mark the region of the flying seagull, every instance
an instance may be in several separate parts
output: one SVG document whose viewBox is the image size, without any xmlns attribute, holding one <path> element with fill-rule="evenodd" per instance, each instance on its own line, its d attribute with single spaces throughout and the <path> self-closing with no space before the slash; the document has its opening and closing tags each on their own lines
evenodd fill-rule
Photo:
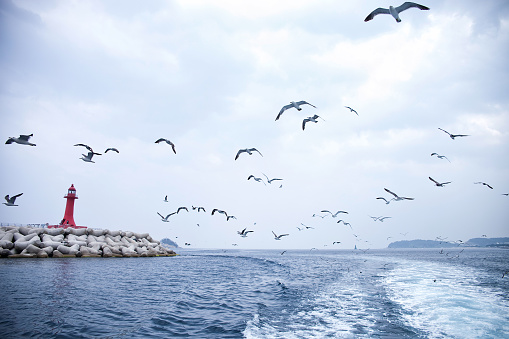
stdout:
<svg viewBox="0 0 509 339">
<path fill-rule="evenodd" d="M 468 136 L 470 135 L 456 134 L 452 134 L 440 128 L 437 129 L 441 130 L 446 133 L 450 136 L 450 138 L 454 140 L 457 137 L 463 137 Z"/>
<path fill-rule="evenodd" d="M 6 203 L 3 203 L 4 205 L 9 206 L 19 206 L 15 204 L 15 202 L 16 198 L 22 195 L 24 193 L 20 193 L 20 194 L 15 195 L 11 197 L 8 195 L 5 196 Z"/>
<path fill-rule="evenodd" d="M 118 149 L 114 148 L 107 148 L 104 153 L 107 153 L 109 151 L 113 151 L 117 153 L 119 153 Z"/>
<path fill-rule="evenodd" d="M 231 215 L 229 216 L 227 216 L 227 220 L 228 222 L 231 218 L 236 219 L 237 219 L 235 216 Z"/>
<path fill-rule="evenodd" d="M 258 182 L 262 182 L 265 186 L 266 185 L 264 181 L 263 180 L 263 179 L 253 176 L 255 175 L 251 175 L 246 179 L 248 180 L 252 179 Z"/>
<path fill-rule="evenodd" d="M 250 155 L 252 155 L 252 152 L 256 151 L 257 152 L 263 157 L 263 155 L 255 148 L 248 148 L 244 149 L 239 149 L 236 155 L 235 160 L 237 160 L 240 154 L 245 152 L 249 154 Z"/>
<path fill-rule="evenodd" d="M 320 212 L 326 213 L 330 213 L 333 218 L 337 217 L 339 213 L 343 213 L 348 214 L 348 212 L 339 210 L 340 211 L 335 212 L 337 213 L 332 213 L 331 211 L 327 210 L 323 210 Z"/>
<path fill-rule="evenodd" d="M 284 179 L 278 178 L 269 179 L 268 176 L 263 173 L 262 173 L 266 178 L 268 183 L 271 184 L 272 182 L 273 181 L 282 180 Z"/>
<path fill-rule="evenodd" d="M 450 182 L 446 182 L 440 183 L 433 179 L 434 178 L 429 177 L 429 179 L 433 182 L 434 182 L 437 187 L 442 187 L 446 184 L 452 183 Z"/>
<path fill-rule="evenodd" d="M 305 130 L 305 126 L 307 122 L 312 122 L 316 123 L 319 121 L 316 119 L 320 118 L 325 121 L 324 119 L 319 116 L 315 114 L 313 117 L 308 117 L 303 120 L 302 125 L 302 129 Z"/>
<path fill-rule="evenodd" d="M 29 139 L 34 135 L 32 134 L 28 135 L 20 135 L 18 138 L 14 137 L 9 137 L 5 144 L 12 144 L 13 142 L 16 143 L 25 145 L 36 146 L 36 144 L 31 143 L 30 144 Z"/>
<path fill-rule="evenodd" d="M 217 208 L 213 209 L 211 215 L 214 215 L 215 212 L 225 214 L 223 215 L 228 216 L 226 211 L 217 209 L 215 209 Z"/>
<path fill-rule="evenodd" d="M 429 8 L 425 6 L 416 3 L 410 2 L 406 2 L 401 5 L 397 7 L 389 6 L 389 8 L 388 9 L 384 8 L 378 8 L 376 9 L 367 16 L 364 20 L 366 22 L 372 20 L 376 15 L 381 14 L 389 14 L 393 16 L 397 22 L 401 22 L 401 20 L 399 16 L 399 13 L 410 8 L 415 7 L 421 10 L 429 10 Z"/>
<path fill-rule="evenodd" d="M 290 235 L 288 234 L 275 235 L 277 234 L 275 233 L 272 231 L 272 232 L 274 235 L 274 239 L 277 240 L 281 240 L 281 237 Z"/>
<path fill-rule="evenodd" d="M 187 207 L 179 207 L 176 212 L 178 214 L 180 210 L 184 210 L 183 209 L 187 211 L 188 212 L 189 212 Z"/>
<path fill-rule="evenodd" d="M 169 214 L 165 217 L 158 212 L 156 213 L 160 216 L 162 221 L 165 222 L 169 222 L 168 218 L 172 215 L 177 213 L 178 212 L 174 212 Z"/>
<path fill-rule="evenodd" d="M 247 237 L 248 233 L 253 232 L 255 232 L 251 230 L 247 230 L 247 228 L 245 228 L 241 231 L 237 231 L 238 234 L 242 237 Z"/>
<path fill-rule="evenodd" d="M 352 230 L 351 224 L 347 222 L 345 222 L 345 221 L 340 219 L 337 223 L 343 222 L 344 225 L 348 225 Z"/>
<path fill-rule="evenodd" d="M 440 155 L 434 152 L 430 154 L 432 155 L 431 156 L 437 155 L 435 156 L 437 156 L 437 158 L 441 159 L 445 159 L 444 158 L 448 160 L 450 163 L 450 161 L 446 156 Z"/>
<path fill-rule="evenodd" d="M 159 138 L 159 139 L 155 141 L 155 143 L 159 143 L 164 141 L 165 142 L 172 147 L 173 152 L 176 154 L 175 145 L 169 140 L 163 138 Z"/>
<path fill-rule="evenodd" d="M 350 110 L 350 112 L 353 112 L 358 115 L 357 111 L 352 108 L 348 106 L 345 106 L 346 108 Z"/>
<path fill-rule="evenodd" d="M 285 110 L 292 108 L 296 108 L 299 111 L 303 109 L 299 106 L 306 104 L 315 108 L 317 107 L 305 101 L 300 101 L 296 102 L 292 101 L 287 105 L 282 107 L 280 111 L 275 120 L 277 121 Z"/>
<path fill-rule="evenodd" d="M 484 182 L 476 182 L 473 184 L 481 184 L 486 186 L 490 188 L 491 189 L 493 189 L 493 187 L 488 184 Z"/>
<path fill-rule="evenodd" d="M 82 153 L 82 158 L 78 158 L 86 162 L 96 163 L 92 160 L 93 155 L 102 155 L 98 153 L 95 153 L 91 147 L 85 144 L 78 143 L 73 146 L 80 146 L 84 147 L 89 151 L 87 155 L 83 154 Z"/>
<path fill-rule="evenodd" d="M 164 199 L 164 202 L 168 202 L 168 196 L 166 195 Z"/>
<path fill-rule="evenodd" d="M 384 189 L 384 190 L 393 195 L 396 198 L 392 198 L 396 201 L 407 200 L 414 200 L 414 198 L 401 197 L 396 194 L 385 188 Z"/>
<path fill-rule="evenodd" d="M 204 211 L 202 212 L 206 212 L 204 208 L 204 207 L 199 206 L 199 207 L 192 206 L 192 210 L 197 210 L 197 212 L 200 212 L 200 209 Z"/>
</svg>

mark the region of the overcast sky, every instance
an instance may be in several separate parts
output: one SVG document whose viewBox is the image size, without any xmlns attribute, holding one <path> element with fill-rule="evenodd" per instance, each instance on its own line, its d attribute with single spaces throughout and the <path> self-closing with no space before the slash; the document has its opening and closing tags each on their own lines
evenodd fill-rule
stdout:
<svg viewBox="0 0 509 339">
<path fill-rule="evenodd" d="M 387 1 L 288 0 L 247 2 L 234 0 L 116 1 L 1 0 L 0 5 L 0 118 L 0 134 L 3 139 L 31 133 L 36 147 L 14 144 L 0 146 L 1 176 L 0 195 L 24 193 L 17 201 L 19 207 L 0 206 L 0 222 L 57 224 L 63 217 L 65 206 L 64 194 L 72 183 L 77 189 L 74 219 L 80 226 L 148 232 L 156 239 L 168 237 L 183 246 L 185 242 L 199 248 L 273 248 L 382 248 L 397 240 L 446 238 L 453 241 L 479 237 L 509 237 L 509 176 L 509 3 L 505 1 L 426 1 L 429 12 L 413 8 L 401 13 L 402 22 L 398 23 L 389 15 L 380 15 L 367 23 L 363 20 L 374 8 L 401 4 Z M 86 150 L 75 143 L 85 143 L 101 154 L 110 146 L 121 151 L 93 157 L 94 164 L 79 159 Z M 317 107 L 303 106 L 301 112 L 292 108 L 274 121 L 282 106 L 302 99 Z M 385 203 L 376 197 L 392 198 L 383 188 L 416 200 Z M 249 175 L 284 179 L 267 185 L 247 179 Z M 349 211 L 336 217 L 312 217 L 325 209 Z M 243 154 L 234 161 L 238 149 L 256 147 L 264 156 Z M 182 205 L 189 208 L 163 223 L 157 213 L 168 215 Z M 301 129 L 302 119 L 316 114 L 324 118 Z M 209 213 L 216 207 L 238 218 L 226 221 L 225 215 Z M 468 136 L 453 140 L 437 128 Z M 162 136 L 175 144 L 177 155 L 168 144 L 154 142 Z M 436 187 L 428 178 L 453 182 L 443 187 Z M 236 233 L 246 227 L 254 232 L 244 239 Z M 373 221 L 369 216 L 391 216 L 383 222 Z M 271 232 L 290 234 L 277 242 Z M 191 206 L 204 206 L 207 213 L 192 211 Z M 451 162 L 429 155 L 433 152 L 446 156 Z M 351 224 L 351 228 L 337 222 L 340 218 Z M 345 106 L 352 106 L 359 114 L 351 113 Z M 494 189 L 473 182 L 488 182 Z M 298 230 L 304 224 L 315 229 Z"/>
</svg>

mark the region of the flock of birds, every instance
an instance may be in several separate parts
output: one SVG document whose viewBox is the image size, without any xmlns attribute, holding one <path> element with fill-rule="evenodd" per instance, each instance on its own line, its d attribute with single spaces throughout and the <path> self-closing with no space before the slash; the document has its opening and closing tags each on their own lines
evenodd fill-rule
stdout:
<svg viewBox="0 0 509 339">
<path fill-rule="evenodd" d="M 383 14 L 392 15 L 396 22 L 401 22 L 399 14 L 404 11 L 411 8 L 416 8 L 422 10 L 429 10 L 428 7 L 412 2 L 406 2 L 397 7 L 389 6 L 389 8 L 378 8 L 371 12 L 363 21 L 367 22 L 373 19 L 378 15 Z M 306 101 L 303 100 L 299 101 L 292 101 L 288 104 L 282 107 L 274 120 L 278 121 L 286 111 L 293 109 L 298 111 L 302 111 L 302 106 L 307 105 L 316 109 L 316 106 Z M 383 189 L 392 196 L 388 198 L 380 196 L 375 199 L 382 200 L 387 204 L 394 202 L 407 200 L 408 201 L 414 200 L 414 198 L 401 196 L 386 188 Z M 9 137 L 5 143 L 10 145 L 14 143 L 24 145 L 37 146 L 29 141 L 33 134 L 16 137 Z M 96 152 L 89 146 L 82 143 L 74 144 L 74 146 L 87 148 L 88 153 L 79 158 L 85 162 L 94 163 L 93 157 L 101 154 Z M 246 179 L 260 182 L 265 185 L 277 181 L 282 181 L 282 178 L 269 178 L 266 174 L 262 173 L 266 180 L 251 174 Z M 313 214 L 312 217 L 319 217 L 323 219 L 327 216 L 335 218 L 342 214 L 347 215 L 347 211 L 339 210 L 335 212 L 328 210 L 319 211 L 326 214 Z M 157 212 L 162 222 L 170 222 L 170 217 L 177 215 L 183 211 L 190 212 L 187 207 L 181 206 L 174 212 L 164 215 Z M 239 149 L 235 156 L 234 160 L 238 160 L 242 154 L 251 155 L 256 153 L 263 157 L 262 153 L 257 149 L 253 147 L 249 148 Z M 302 119 L 302 130 L 305 130 L 307 124 L 311 122 L 318 123 L 320 118 L 324 122 L 325 120 L 317 114 Z M 6 195 L 4 205 L 9 206 L 19 206 L 14 202 L 24 193 L 20 193 L 12 196 Z M 215 208 L 211 210 L 211 215 L 220 214 L 224 215 L 227 221 L 237 218 L 220 209 Z M 160 138 L 155 141 L 156 144 L 164 143 L 170 146 L 174 154 L 176 154 L 176 148 L 174 143 L 164 138 Z M 434 179 L 430 176 L 429 179 L 436 187 L 443 187 L 451 183 L 451 181 L 441 182 Z M 236 232 L 240 237 L 245 238 L 255 230 L 248 230 L 247 227 Z M 458 138 L 469 136 L 464 134 L 453 134 L 441 128 L 438 128 L 454 140 Z M 384 222 L 384 220 L 390 219 L 390 216 L 368 216 L 374 221 Z M 272 231 L 274 239 L 279 241 L 284 237 L 289 236 L 289 233 L 278 234 Z M 191 211 L 201 212 L 207 212 L 203 206 L 191 206 Z M 450 162 L 447 157 L 434 152 L 430 156 L 435 156 L 439 159 L 444 159 Z M 112 147 L 105 149 L 104 154 L 111 152 L 119 153 L 118 149 Z M 313 227 L 300 224 L 305 227 L 296 227 L 300 231 L 313 229 Z M 337 222 L 352 228 L 351 224 L 340 218 Z M 350 106 L 345 106 L 345 108 L 359 116 L 358 112 Z M 491 189 L 494 187 L 484 182 L 476 182 L 473 184 L 481 184 Z M 339 241 L 332 241 L 333 245 L 342 243 Z M 166 196 L 163 201 L 168 202 L 168 196 Z M 191 243 L 185 242 L 186 247 Z M 508 197 L 509 193 L 502 193 Z M 354 234 L 357 239 L 358 235 Z"/>
</svg>

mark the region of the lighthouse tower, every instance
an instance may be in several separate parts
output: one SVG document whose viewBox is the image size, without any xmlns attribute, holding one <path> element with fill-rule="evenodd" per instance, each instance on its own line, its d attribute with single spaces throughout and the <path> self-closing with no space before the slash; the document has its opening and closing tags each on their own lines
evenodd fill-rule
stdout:
<svg viewBox="0 0 509 339">
<path fill-rule="evenodd" d="M 67 193 L 68 194 L 63 197 L 67 199 L 66 206 L 64 216 L 60 224 L 62 226 L 65 228 L 70 227 L 77 228 L 73 217 L 74 207 L 74 203 L 75 199 L 78 199 L 73 183 L 70 188 L 69 188 Z"/>
</svg>

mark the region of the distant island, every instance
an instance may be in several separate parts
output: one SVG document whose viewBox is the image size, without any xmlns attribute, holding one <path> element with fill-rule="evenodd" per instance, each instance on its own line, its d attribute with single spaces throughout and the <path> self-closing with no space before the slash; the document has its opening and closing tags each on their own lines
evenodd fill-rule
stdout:
<svg viewBox="0 0 509 339">
<path fill-rule="evenodd" d="M 501 238 L 473 238 L 465 242 L 458 241 L 456 242 L 450 242 L 442 240 L 419 240 L 421 239 L 413 240 L 405 240 L 393 242 L 388 245 L 388 248 L 446 248 L 462 246 L 463 247 L 480 247 L 503 248 L 509 248 L 509 237 L 503 237 Z"/>
<path fill-rule="evenodd" d="M 164 238 L 160 240 L 161 245 L 162 245 L 168 248 L 179 248 L 178 244 L 170 239 L 168 238 Z"/>
</svg>

